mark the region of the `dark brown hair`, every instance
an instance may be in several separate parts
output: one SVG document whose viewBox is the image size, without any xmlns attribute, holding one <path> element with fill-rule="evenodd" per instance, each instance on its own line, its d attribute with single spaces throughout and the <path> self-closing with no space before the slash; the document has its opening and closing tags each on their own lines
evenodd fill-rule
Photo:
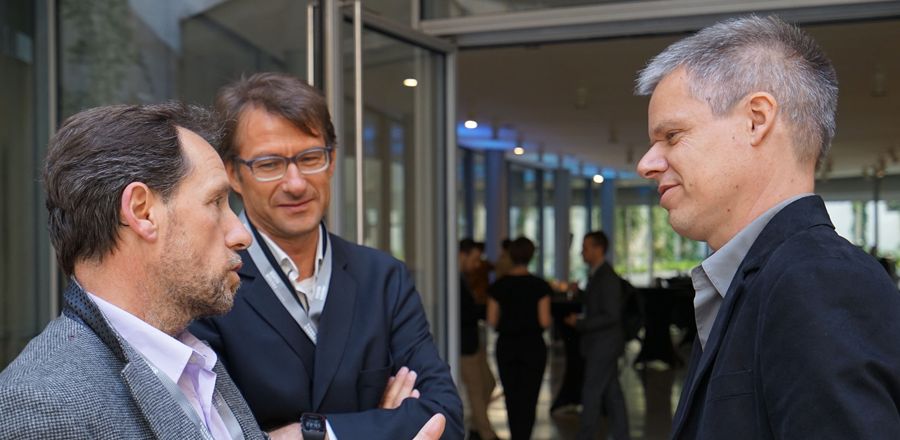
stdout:
<svg viewBox="0 0 900 440">
<path fill-rule="evenodd" d="M 218 92 L 215 103 L 216 111 L 223 124 L 224 136 L 219 153 L 225 162 L 233 160 L 238 155 L 238 147 L 235 143 L 237 126 L 241 114 L 249 107 L 257 106 L 272 114 L 284 117 L 304 133 L 310 136 L 322 136 L 327 146 L 336 147 L 336 136 L 325 99 L 319 91 L 298 78 L 284 73 L 267 72 L 258 73 L 225 86 Z"/>
<path fill-rule="evenodd" d="M 592 231 L 586 234 L 584 238 L 589 240 L 596 246 L 600 246 L 605 253 L 608 249 L 608 238 L 604 232 L 600 230 L 596 231 Z"/>
<path fill-rule="evenodd" d="M 527 265 L 533 257 L 535 250 L 535 245 L 531 240 L 525 237 L 519 237 L 511 242 L 508 250 L 511 260 L 514 265 Z"/>
<path fill-rule="evenodd" d="M 153 105 L 120 105 L 87 109 L 68 118 L 50 142 L 43 172 L 43 179 L 47 194 L 46 206 L 49 213 L 49 234 L 61 267 L 67 275 L 72 274 L 76 262 L 92 258 L 99 261 L 116 248 L 120 223 L 119 211 L 123 189 L 132 182 L 141 182 L 160 195 L 164 202 L 169 200 L 192 166 L 183 155 L 177 132 L 177 126 L 193 131 L 215 146 L 220 134 L 211 113 L 201 108 L 173 102 Z"/>
</svg>

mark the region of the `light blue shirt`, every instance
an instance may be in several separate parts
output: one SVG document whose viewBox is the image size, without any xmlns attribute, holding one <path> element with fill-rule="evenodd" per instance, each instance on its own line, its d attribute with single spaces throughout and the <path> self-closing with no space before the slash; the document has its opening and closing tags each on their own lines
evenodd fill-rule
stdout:
<svg viewBox="0 0 900 440">
<path fill-rule="evenodd" d="M 791 203 L 799 199 L 814 194 L 808 193 L 792 197 L 781 202 L 760 215 L 738 233 L 724 245 L 691 271 L 692 282 L 695 292 L 694 303 L 697 332 L 702 349 L 705 347 L 719 310 L 737 271 L 750 249 L 764 228 L 778 212 Z"/>
</svg>

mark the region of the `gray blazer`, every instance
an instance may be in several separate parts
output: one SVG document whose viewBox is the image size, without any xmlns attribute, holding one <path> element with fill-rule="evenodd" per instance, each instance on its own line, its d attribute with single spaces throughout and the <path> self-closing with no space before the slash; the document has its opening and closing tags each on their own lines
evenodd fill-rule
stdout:
<svg viewBox="0 0 900 440">
<path fill-rule="evenodd" d="M 63 314 L 51 322 L 0 375 L 0 439 L 202 439 L 201 431 L 182 410 L 140 355 L 112 330 L 95 305 L 74 282 L 65 292 Z M 217 376 L 216 387 L 235 415 L 246 439 L 260 439 L 264 437 L 245 402 L 221 364 L 217 362 L 215 369 Z"/>
</svg>

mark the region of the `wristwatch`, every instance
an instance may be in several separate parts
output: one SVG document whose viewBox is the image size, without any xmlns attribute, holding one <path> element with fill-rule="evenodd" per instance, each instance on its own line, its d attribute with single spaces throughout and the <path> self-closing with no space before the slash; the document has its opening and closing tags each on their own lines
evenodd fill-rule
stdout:
<svg viewBox="0 0 900 440">
<path fill-rule="evenodd" d="M 327 431 L 326 428 L 326 419 L 323 415 L 315 413 L 304 413 L 301 415 L 300 422 L 301 431 L 304 440 L 325 440 Z"/>
</svg>

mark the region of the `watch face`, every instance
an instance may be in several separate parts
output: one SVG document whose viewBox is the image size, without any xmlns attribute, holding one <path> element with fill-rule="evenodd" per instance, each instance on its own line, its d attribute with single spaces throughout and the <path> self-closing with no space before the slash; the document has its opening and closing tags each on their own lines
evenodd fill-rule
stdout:
<svg viewBox="0 0 900 440">
<path fill-rule="evenodd" d="M 301 419 L 302 428 L 304 431 L 319 432 L 325 432 L 325 422 L 324 417 L 317 415 L 303 415 Z"/>
</svg>

